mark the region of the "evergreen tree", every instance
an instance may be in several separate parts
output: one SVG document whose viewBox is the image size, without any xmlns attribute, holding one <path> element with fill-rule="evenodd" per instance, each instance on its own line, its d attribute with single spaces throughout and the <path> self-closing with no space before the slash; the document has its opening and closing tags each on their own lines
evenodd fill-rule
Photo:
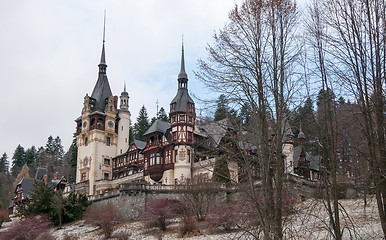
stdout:
<svg viewBox="0 0 386 240">
<path fill-rule="evenodd" d="M 162 107 L 161 107 L 158 113 L 158 119 L 160 119 L 166 122 L 170 122 L 169 118 L 164 108 Z"/>
<path fill-rule="evenodd" d="M 30 168 L 31 174 L 35 173 L 36 171 L 37 162 L 38 154 L 36 149 L 35 146 L 32 146 L 32 147 L 26 150 L 25 153 L 25 162 L 28 166 Z"/>
<path fill-rule="evenodd" d="M 130 122 L 129 133 L 129 143 L 131 144 L 134 140 L 134 132 L 133 125 L 132 127 Z"/>
<path fill-rule="evenodd" d="M 43 215 L 49 215 L 53 212 L 52 208 L 54 192 L 51 188 L 47 186 L 43 180 L 37 180 L 34 184 L 34 189 L 31 194 L 31 197 L 33 200 L 24 211 L 25 216 L 26 215 L 30 214 Z"/>
<path fill-rule="evenodd" d="M 8 176 L 9 172 L 9 166 L 8 157 L 6 153 L 4 152 L 1 158 L 0 159 L 0 172 L 3 173 L 7 174 Z"/>
<path fill-rule="evenodd" d="M 71 173 L 69 177 L 69 182 L 74 182 L 76 177 L 77 158 L 78 154 L 77 141 L 76 134 L 75 132 L 73 135 L 73 140 L 71 145 L 69 151 L 71 151 L 71 160 L 70 158 Z"/>
<path fill-rule="evenodd" d="M 20 171 L 25 163 L 26 163 L 25 158 L 25 152 L 24 148 L 20 145 L 18 145 L 15 151 L 12 159 L 13 159 L 11 171 L 13 176 L 17 176 L 17 175 Z"/>
<path fill-rule="evenodd" d="M 227 118 L 229 115 L 229 111 L 228 102 L 226 99 L 225 95 L 221 94 L 218 98 L 216 102 L 217 102 L 217 108 L 214 116 L 214 120 L 217 121 Z"/>
<path fill-rule="evenodd" d="M 47 140 L 47 142 L 45 148 L 45 152 L 48 154 L 53 154 L 54 152 L 54 140 L 52 136 L 50 135 Z"/>
<path fill-rule="evenodd" d="M 248 124 L 250 120 L 252 111 L 249 105 L 247 103 L 242 106 L 240 111 L 239 118 L 242 122 L 244 124 Z"/>
<path fill-rule="evenodd" d="M 229 169 L 227 160 L 223 157 L 217 157 L 215 161 L 212 180 L 215 182 L 229 183 L 231 182 Z"/>
<path fill-rule="evenodd" d="M 155 117 L 153 117 L 150 122 L 150 126 L 154 124 L 153 123 L 158 119 Z"/>
<path fill-rule="evenodd" d="M 143 134 L 147 131 L 150 126 L 148 118 L 148 114 L 146 109 L 144 105 L 143 105 L 139 112 L 139 116 L 137 117 L 137 121 L 134 125 L 134 133 L 135 139 L 145 141 L 145 138 Z"/>
<path fill-rule="evenodd" d="M 62 145 L 61 140 L 59 136 L 58 136 L 54 139 L 53 146 L 53 154 L 58 161 L 62 160 L 64 155 L 64 150 Z"/>
</svg>

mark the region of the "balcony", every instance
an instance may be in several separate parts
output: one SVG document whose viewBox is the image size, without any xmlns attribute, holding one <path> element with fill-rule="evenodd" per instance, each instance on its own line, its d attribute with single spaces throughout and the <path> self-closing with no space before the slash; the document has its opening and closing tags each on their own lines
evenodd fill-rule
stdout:
<svg viewBox="0 0 386 240">
<path fill-rule="evenodd" d="M 150 176 L 150 178 L 156 182 L 160 181 L 161 177 L 162 178 L 164 170 L 164 166 L 160 164 L 158 165 L 153 165 L 149 167 L 147 171 Z"/>
</svg>

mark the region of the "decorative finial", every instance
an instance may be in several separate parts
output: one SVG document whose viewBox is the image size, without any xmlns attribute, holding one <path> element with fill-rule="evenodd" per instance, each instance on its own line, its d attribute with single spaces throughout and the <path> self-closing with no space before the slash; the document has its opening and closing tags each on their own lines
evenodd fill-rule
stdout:
<svg viewBox="0 0 386 240">
<path fill-rule="evenodd" d="M 157 113 L 156 114 L 158 120 L 159 118 L 159 102 L 157 98 L 156 105 L 157 109 Z"/>
<path fill-rule="evenodd" d="M 124 81 L 124 92 L 126 92 L 126 83 Z"/>
<path fill-rule="evenodd" d="M 104 10 L 104 20 L 103 35 L 103 43 L 105 43 L 105 30 L 106 16 L 106 10 Z"/>
</svg>

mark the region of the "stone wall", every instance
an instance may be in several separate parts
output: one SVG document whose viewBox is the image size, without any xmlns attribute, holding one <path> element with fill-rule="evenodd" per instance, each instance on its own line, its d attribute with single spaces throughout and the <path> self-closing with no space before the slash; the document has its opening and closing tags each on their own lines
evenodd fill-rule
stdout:
<svg viewBox="0 0 386 240">
<path fill-rule="evenodd" d="M 99 195 L 89 196 L 89 201 L 96 205 L 107 202 L 119 207 L 121 211 L 127 220 L 131 220 L 138 219 L 143 211 L 146 207 L 147 203 L 155 199 L 182 199 L 186 193 L 188 194 L 192 191 L 206 191 L 211 193 L 217 200 L 226 200 L 229 193 L 233 190 L 221 184 L 206 184 L 198 187 L 187 185 L 150 185 L 143 183 L 125 183 L 120 186 L 120 189 L 116 189 Z"/>
</svg>

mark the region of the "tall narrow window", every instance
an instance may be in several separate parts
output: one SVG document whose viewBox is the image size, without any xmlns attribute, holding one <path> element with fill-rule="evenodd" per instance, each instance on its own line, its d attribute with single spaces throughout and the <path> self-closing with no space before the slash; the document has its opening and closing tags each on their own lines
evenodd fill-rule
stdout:
<svg viewBox="0 0 386 240">
<path fill-rule="evenodd" d="M 106 140 L 106 145 L 109 146 L 110 146 L 110 137 L 107 137 Z"/>
<path fill-rule="evenodd" d="M 156 154 L 156 164 L 161 164 L 160 159 L 160 154 L 158 151 Z"/>
<path fill-rule="evenodd" d="M 178 163 L 178 152 L 179 151 L 175 150 L 175 159 L 174 157 L 176 163 L 177 161 Z"/>
<path fill-rule="evenodd" d="M 85 146 L 88 146 L 88 138 L 86 136 L 85 141 Z"/>
<path fill-rule="evenodd" d="M 187 150 L 187 162 L 190 163 L 190 155 L 191 151 L 189 150 Z"/>
</svg>

